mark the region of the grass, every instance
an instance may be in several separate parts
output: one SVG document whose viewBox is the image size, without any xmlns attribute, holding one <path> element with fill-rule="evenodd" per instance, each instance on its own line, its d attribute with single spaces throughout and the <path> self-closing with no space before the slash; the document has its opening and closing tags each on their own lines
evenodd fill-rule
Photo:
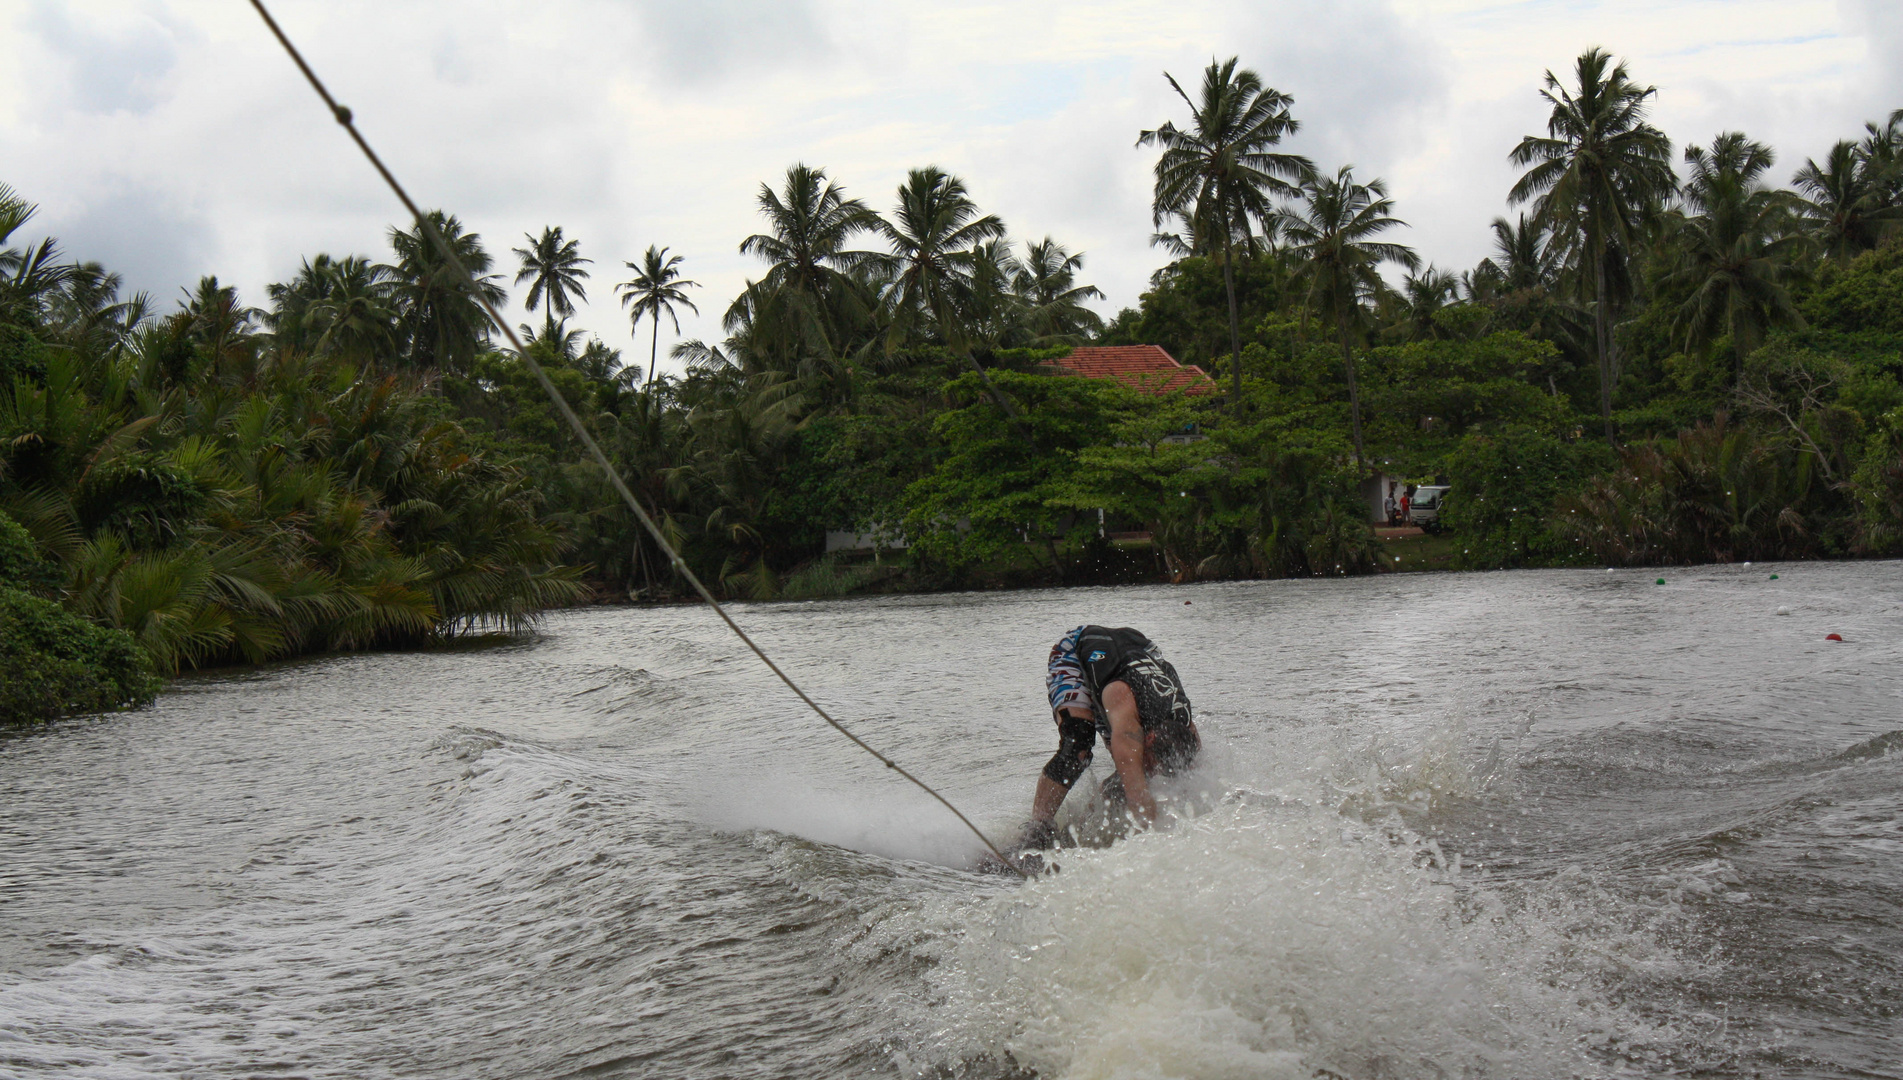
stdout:
<svg viewBox="0 0 1903 1080">
<path fill-rule="evenodd" d="M 1444 533 L 1440 535 L 1423 534 L 1419 535 L 1380 538 L 1376 542 L 1384 570 L 1394 572 L 1443 571 L 1456 569 L 1461 544 L 1456 537 Z"/>
</svg>

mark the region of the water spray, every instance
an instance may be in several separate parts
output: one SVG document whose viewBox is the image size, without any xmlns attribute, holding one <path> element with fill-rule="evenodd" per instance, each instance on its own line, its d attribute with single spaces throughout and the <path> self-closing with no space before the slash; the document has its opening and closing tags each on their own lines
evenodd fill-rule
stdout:
<svg viewBox="0 0 1903 1080">
<path fill-rule="evenodd" d="M 472 275 L 355 126 L 353 112 L 337 102 L 260 0 L 250 2 L 319 97 L 427 236 L 513 348 L 647 533 L 667 555 L 672 568 L 688 582 L 700 598 L 766 667 L 824 722 L 871 756 L 940 803 L 977 837 L 999 861 L 1022 877 L 1030 876 L 998 848 L 975 824 L 944 796 L 846 728 L 796 684 L 732 618 L 691 569 L 642 506 L 523 342 L 476 284 Z"/>
</svg>

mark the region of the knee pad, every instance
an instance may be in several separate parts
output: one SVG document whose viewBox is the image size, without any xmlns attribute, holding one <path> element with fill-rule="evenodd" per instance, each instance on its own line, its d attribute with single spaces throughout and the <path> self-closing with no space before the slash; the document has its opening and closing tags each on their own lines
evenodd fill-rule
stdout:
<svg viewBox="0 0 1903 1080">
<path fill-rule="evenodd" d="M 1066 715 L 1060 722 L 1060 746 L 1044 768 L 1043 775 L 1057 782 L 1068 790 L 1087 768 L 1092 760 L 1096 729 L 1093 721 Z"/>
</svg>

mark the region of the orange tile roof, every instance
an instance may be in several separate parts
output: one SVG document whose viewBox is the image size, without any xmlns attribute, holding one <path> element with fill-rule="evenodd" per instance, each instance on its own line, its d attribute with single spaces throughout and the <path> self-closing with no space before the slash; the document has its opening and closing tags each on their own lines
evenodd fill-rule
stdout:
<svg viewBox="0 0 1903 1080">
<path fill-rule="evenodd" d="M 1181 390 L 1191 395 L 1217 393 L 1217 384 L 1198 366 L 1181 364 L 1164 349 L 1154 345 L 1078 347 L 1067 357 L 1045 364 L 1059 373 L 1099 379 L 1113 379 L 1140 390 L 1159 395 Z"/>
</svg>

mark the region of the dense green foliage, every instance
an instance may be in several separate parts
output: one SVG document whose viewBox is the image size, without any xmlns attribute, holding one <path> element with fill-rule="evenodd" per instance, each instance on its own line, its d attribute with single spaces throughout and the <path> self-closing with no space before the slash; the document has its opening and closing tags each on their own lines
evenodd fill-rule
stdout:
<svg viewBox="0 0 1903 1080">
<path fill-rule="evenodd" d="M 1187 122 L 1140 133 L 1156 149 L 1155 240 L 1170 256 L 1136 304 L 1104 323 L 1078 255 L 1049 237 L 1017 246 L 956 175 L 912 169 L 882 214 L 819 169 L 799 164 L 757 193 L 763 229 L 739 242 L 762 270 L 723 310 L 724 339 L 675 345 L 683 375 L 657 374 L 660 323 L 694 307 L 681 256 L 653 244 L 618 287 L 641 362 L 570 329 L 593 263 L 559 226 L 524 236 L 513 281 L 542 325 L 522 328 L 534 354 L 690 567 L 725 594 L 760 598 L 1003 584 L 1365 573 L 1381 566 L 1368 512 L 1374 475 L 1452 484 L 1443 517 L 1466 567 L 1891 554 L 1903 551 L 1903 111 L 1775 184 L 1776 153 L 1732 131 L 1674 154 L 1647 116 L 1656 92 L 1597 49 L 1546 83 L 1548 130 L 1513 147 L 1523 214 L 1493 223 L 1494 254 L 1461 274 L 1420 263 L 1382 182 L 1278 152 L 1297 104 L 1231 59 L 1206 69 Z M 649 598 L 682 594 L 668 554 L 638 527 L 482 306 L 507 298 L 483 240 L 446 213 L 390 233 L 390 257 L 313 255 L 256 310 L 210 276 L 164 314 L 99 266 L 63 262 L 54 240 L 0 249 L 0 559 L 9 613 L 50 660 L 11 716 L 115 705 L 149 693 L 125 656 L 158 670 L 431 640 L 485 628 L 515 630 L 589 591 Z M 1059 362 L 1080 344 L 1158 344 L 1221 380 L 1201 396 L 1163 395 L 1065 375 Z M 33 207 L 0 187 L 0 246 L 12 242 Z M 877 534 L 882 552 L 824 554 L 828 530 Z"/>
<path fill-rule="evenodd" d="M 481 445 L 429 383 L 438 364 L 488 351 L 465 339 L 471 325 L 426 265 L 414 279 L 401 256 L 409 236 L 396 233 L 397 266 L 318 256 L 291 283 L 273 287 L 270 312 L 248 310 L 231 289 L 208 277 L 168 316 L 152 317 L 146 297 L 119 300 L 116 280 L 97 266 L 46 264 L 34 275 L 20 270 L 28 255 L 6 249 L 12 276 L 0 298 L 0 339 L 6 342 L 11 376 L 0 384 L 0 568 L 8 584 L 59 601 L 52 605 L 10 591 L 6 720 L 112 706 L 151 697 L 148 671 L 286 656 L 308 651 L 419 642 L 488 627 L 515 629 L 581 594 L 579 568 L 561 564 L 566 537 L 550 519 L 528 472 Z M 0 215 L 19 227 L 32 208 L 2 191 Z"/>
<path fill-rule="evenodd" d="M 150 669 L 150 660 L 126 632 L 101 627 L 66 610 L 57 603 L 0 585 L 0 722 L 48 719 L 74 712 L 97 712 L 149 703 L 161 685 Z"/>
</svg>

